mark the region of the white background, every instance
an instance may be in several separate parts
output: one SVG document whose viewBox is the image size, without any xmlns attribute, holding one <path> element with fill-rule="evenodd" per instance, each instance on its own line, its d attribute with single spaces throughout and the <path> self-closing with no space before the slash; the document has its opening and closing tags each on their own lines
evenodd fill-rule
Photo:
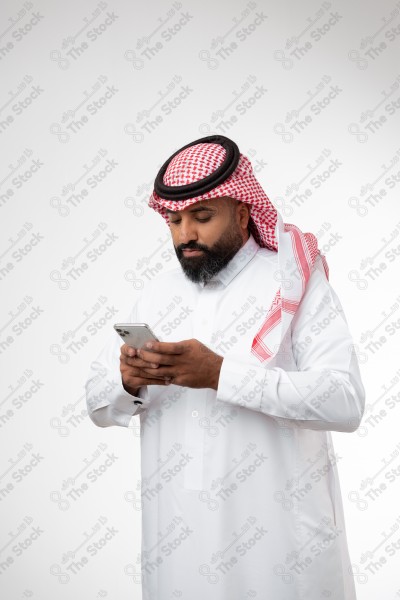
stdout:
<svg viewBox="0 0 400 600">
<path fill-rule="evenodd" d="M 235 1 L 207 2 L 112 2 L 2 2 L 0 38 L 0 293 L 2 310 L 0 325 L 0 436 L 0 590 L 6 599 L 140 598 L 140 434 L 138 417 L 129 428 L 97 428 L 87 416 L 84 387 L 89 365 L 109 337 L 113 321 L 122 321 L 144 283 L 159 272 L 177 266 L 169 231 L 161 217 L 146 206 L 157 172 L 166 159 L 181 146 L 206 135 L 223 134 L 235 140 L 241 152 L 249 157 L 261 184 L 286 221 L 315 234 L 330 266 L 330 281 L 342 303 L 354 341 L 367 394 L 367 407 L 361 427 L 354 434 L 333 434 L 341 482 L 350 552 L 359 600 L 400 598 L 399 558 L 400 554 L 400 444 L 398 430 L 400 412 L 399 313 L 400 216 L 397 199 L 400 182 L 400 43 L 400 2 Z M 171 261 L 160 256 L 168 248 Z"/>
</svg>

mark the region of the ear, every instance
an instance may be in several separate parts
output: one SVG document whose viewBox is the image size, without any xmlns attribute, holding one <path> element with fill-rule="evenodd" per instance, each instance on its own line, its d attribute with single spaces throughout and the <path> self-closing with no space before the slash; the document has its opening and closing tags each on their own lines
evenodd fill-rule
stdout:
<svg viewBox="0 0 400 600">
<path fill-rule="evenodd" d="M 241 202 L 239 202 L 240 206 L 239 212 L 241 219 L 247 219 L 247 228 L 250 217 L 250 207 L 247 203 Z"/>
</svg>

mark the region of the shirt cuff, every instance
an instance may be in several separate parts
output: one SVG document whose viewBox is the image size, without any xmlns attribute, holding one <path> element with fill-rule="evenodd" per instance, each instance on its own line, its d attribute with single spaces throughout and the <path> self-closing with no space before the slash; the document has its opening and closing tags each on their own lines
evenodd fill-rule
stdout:
<svg viewBox="0 0 400 600">
<path fill-rule="evenodd" d="M 98 392 L 92 388 L 88 399 L 88 406 L 92 412 L 104 407 L 109 406 L 121 413 L 132 416 L 138 412 L 142 412 L 142 410 L 147 408 L 149 404 L 147 386 L 144 386 L 139 389 L 139 395 L 135 396 L 127 392 L 123 386 L 120 377 L 107 378 L 107 381 L 102 383 Z"/>
<path fill-rule="evenodd" d="M 266 372 L 267 371 L 265 367 L 247 363 L 244 366 L 242 358 L 236 358 L 228 355 L 224 357 L 221 368 L 216 396 L 216 400 L 228 402 L 234 405 L 245 407 L 254 410 L 261 410 L 262 396 Z"/>
</svg>

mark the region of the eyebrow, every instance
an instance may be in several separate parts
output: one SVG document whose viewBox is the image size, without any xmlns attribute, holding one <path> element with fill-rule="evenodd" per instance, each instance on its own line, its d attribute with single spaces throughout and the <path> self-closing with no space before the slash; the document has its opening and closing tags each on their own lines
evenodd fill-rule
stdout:
<svg viewBox="0 0 400 600">
<path fill-rule="evenodd" d="M 209 207 L 199 206 L 201 207 L 196 207 L 188 211 L 191 212 L 191 213 L 205 211 L 214 213 L 215 209 Z M 182 211 L 173 211 L 169 209 L 166 209 L 166 213 L 174 214 Z"/>
</svg>

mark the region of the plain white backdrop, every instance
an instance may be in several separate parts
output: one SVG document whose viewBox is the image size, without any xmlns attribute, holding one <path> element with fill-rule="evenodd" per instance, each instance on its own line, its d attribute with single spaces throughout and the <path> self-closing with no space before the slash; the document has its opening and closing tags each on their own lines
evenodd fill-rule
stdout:
<svg viewBox="0 0 400 600">
<path fill-rule="evenodd" d="M 316 234 L 329 265 L 331 282 L 342 303 L 354 341 L 367 394 L 365 417 L 357 433 L 333 435 L 338 461 L 350 552 L 359 600 L 400 598 L 399 558 L 400 554 L 400 442 L 398 428 L 400 414 L 399 313 L 400 215 L 397 198 L 400 185 L 400 73 L 399 68 L 400 2 L 235 1 L 207 2 L 96 2 L 10 2 L 2 2 L 0 37 L 0 300 L 0 420 L 2 448 L 0 460 L 0 589 L 5 599 L 141 598 L 140 557 L 140 433 L 138 416 L 128 428 L 97 428 L 87 416 L 84 387 L 89 365 L 113 333 L 112 323 L 123 321 L 143 283 L 177 264 L 169 232 L 162 218 L 146 206 L 159 168 L 174 151 L 197 138 L 217 133 L 229 136 L 250 159 L 261 184 L 286 221 Z"/>
</svg>

